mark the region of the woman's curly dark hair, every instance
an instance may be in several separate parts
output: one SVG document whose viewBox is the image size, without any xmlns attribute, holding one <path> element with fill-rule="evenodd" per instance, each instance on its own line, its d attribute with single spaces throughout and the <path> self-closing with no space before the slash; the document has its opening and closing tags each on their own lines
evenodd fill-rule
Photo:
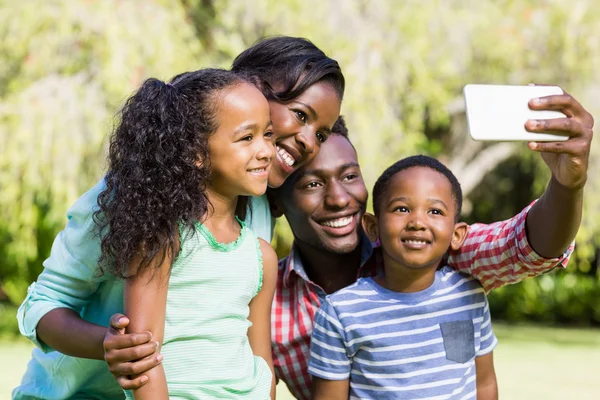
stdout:
<svg viewBox="0 0 600 400">
<path fill-rule="evenodd" d="M 244 82 L 243 78 L 230 71 L 215 69 L 205 69 L 178 75 L 168 84 L 153 78 L 146 80 L 138 91 L 128 99 L 120 114 L 120 120 L 110 139 L 108 172 L 105 177 L 106 187 L 98 197 L 99 208 L 93 215 L 101 240 L 100 272 L 109 271 L 119 277 L 132 276 L 147 268 L 161 265 L 167 256 L 174 258 L 179 254 L 179 226 L 193 232 L 194 223 L 204 218 L 210 206 L 205 190 L 210 174 L 208 139 L 218 128 L 217 114 L 219 105 L 219 92 Z M 134 259 L 136 263 L 133 274 L 129 268 Z M 237 209 L 246 210 L 244 204 Z"/>
<path fill-rule="evenodd" d="M 308 40 L 304 38 L 284 36 L 275 36 L 262 39 L 238 55 L 233 62 L 232 70 L 244 76 L 262 91 L 266 98 L 284 103 L 294 100 L 312 85 L 321 82 L 328 82 L 334 89 L 342 101 L 345 87 L 345 80 L 338 62 L 326 56 L 324 52 Z"/>
</svg>

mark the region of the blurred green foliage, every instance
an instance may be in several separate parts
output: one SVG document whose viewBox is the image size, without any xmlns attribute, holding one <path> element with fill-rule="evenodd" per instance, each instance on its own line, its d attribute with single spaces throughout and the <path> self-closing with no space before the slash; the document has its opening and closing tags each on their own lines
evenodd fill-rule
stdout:
<svg viewBox="0 0 600 400">
<path fill-rule="evenodd" d="M 342 2 L 317 0 L 259 0 L 251 2 L 230 0 L 130 1 L 106 0 L 0 0 L 0 295 L 13 305 L 22 302 L 27 285 L 38 276 L 55 236 L 65 224 L 65 210 L 103 174 L 106 139 L 113 124 L 113 115 L 131 92 L 147 77 L 169 78 L 182 71 L 209 66 L 227 67 L 238 53 L 264 35 L 282 34 L 307 37 L 341 63 L 348 82 L 342 110 L 348 121 L 352 139 L 358 150 L 366 184 L 371 187 L 380 172 L 399 157 L 416 153 L 429 153 L 448 163 L 467 189 L 466 220 L 488 222 L 510 217 L 543 191 L 549 174 L 539 156 L 518 145 L 481 144 L 470 141 L 461 122 L 461 109 L 453 106 L 465 83 L 552 83 L 564 86 L 595 113 L 600 107 L 597 98 L 600 87 L 597 71 L 600 63 L 600 9 L 593 0 L 566 1 L 501 0 L 421 1 L 351 0 Z M 495 316 L 511 319 L 533 319 L 556 322 L 600 323 L 598 259 L 600 243 L 600 175 L 590 172 L 587 187 L 584 220 L 577 240 L 578 248 L 568 270 L 499 290 L 491 298 Z M 275 244 L 279 254 L 287 253 L 292 235 L 284 220 L 278 223 Z M 599 171 L 599 143 L 594 144 L 590 171 Z"/>
</svg>

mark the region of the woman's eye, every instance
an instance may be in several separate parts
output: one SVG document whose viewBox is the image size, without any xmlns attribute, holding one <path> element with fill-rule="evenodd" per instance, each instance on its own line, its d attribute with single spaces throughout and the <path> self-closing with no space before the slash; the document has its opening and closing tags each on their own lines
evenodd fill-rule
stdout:
<svg viewBox="0 0 600 400">
<path fill-rule="evenodd" d="M 322 143 L 326 141 L 328 136 L 320 132 L 317 132 L 316 135 L 317 139 Z"/>
<path fill-rule="evenodd" d="M 302 123 L 306 123 L 307 119 L 307 115 L 302 111 L 296 110 L 293 112 L 297 115 L 296 116 Z"/>
<path fill-rule="evenodd" d="M 273 137 L 273 133 L 272 131 L 268 131 L 264 133 L 264 137 L 268 138 L 272 138 Z"/>
<path fill-rule="evenodd" d="M 243 137 L 239 140 L 244 141 L 251 141 L 252 139 L 252 135 L 247 135 Z"/>
</svg>

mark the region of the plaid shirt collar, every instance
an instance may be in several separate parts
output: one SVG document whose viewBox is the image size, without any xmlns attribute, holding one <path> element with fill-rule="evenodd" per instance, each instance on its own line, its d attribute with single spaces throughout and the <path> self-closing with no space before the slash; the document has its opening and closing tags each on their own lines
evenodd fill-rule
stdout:
<svg viewBox="0 0 600 400">
<path fill-rule="evenodd" d="M 294 243 L 291 248 L 290 253 L 285 259 L 283 282 L 286 288 L 290 288 L 293 284 L 293 280 L 298 279 L 302 279 L 314 285 L 317 285 L 309 279 L 304 268 L 298 249 Z M 361 249 L 361 259 L 358 274 L 360 276 L 371 276 L 374 268 L 376 268 L 376 262 L 372 256 L 374 252 L 374 248 L 379 246 L 377 244 L 371 243 L 365 233 L 361 231 L 360 245 Z"/>
</svg>

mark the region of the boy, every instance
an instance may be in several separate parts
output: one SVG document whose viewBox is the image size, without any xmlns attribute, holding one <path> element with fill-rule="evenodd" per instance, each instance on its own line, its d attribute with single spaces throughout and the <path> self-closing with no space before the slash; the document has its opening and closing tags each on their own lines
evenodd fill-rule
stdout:
<svg viewBox="0 0 600 400">
<path fill-rule="evenodd" d="M 379 240 L 382 248 L 380 262 L 386 273 L 373 278 L 361 278 L 356 283 L 329 296 L 315 316 L 309 371 L 313 377 L 313 399 L 406 399 L 410 398 L 461 399 L 497 399 L 497 385 L 491 352 L 498 343 L 491 329 L 489 309 L 484 290 L 478 282 L 445 266 L 442 259 L 448 250 L 459 248 L 466 236 L 467 224 L 458 221 L 462 204 L 462 194 L 459 183 L 451 172 L 437 160 L 424 156 L 415 156 L 401 160 L 386 170 L 378 180 L 373 191 L 373 214 L 364 214 L 363 225 L 371 241 Z"/>
</svg>

